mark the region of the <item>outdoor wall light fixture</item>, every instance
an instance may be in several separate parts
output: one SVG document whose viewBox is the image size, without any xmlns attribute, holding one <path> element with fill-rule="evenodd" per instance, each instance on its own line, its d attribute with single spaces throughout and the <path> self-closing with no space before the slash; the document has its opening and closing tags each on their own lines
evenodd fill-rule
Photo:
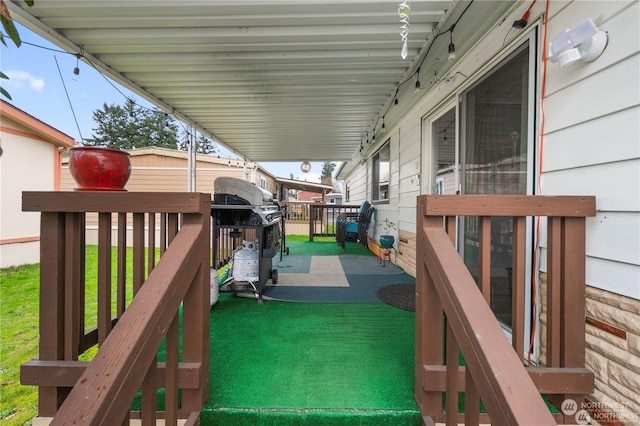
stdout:
<svg viewBox="0 0 640 426">
<path fill-rule="evenodd" d="M 301 164 L 300 168 L 303 173 L 307 173 L 310 172 L 311 168 L 311 164 L 307 161 L 305 161 Z"/>
<path fill-rule="evenodd" d="M 551 62 L 559 62 L 561 67 L 566 67 L 578 61 L 589 62 L 593 61 L 599 57 L 605 49 L 608 43 L 608 36 L 606 32 L 598 29 L 591 19 L 587 19 L 572 29 L 567 29 L 555 37 L 548 45 L 548 57 Z"/>
</svg>

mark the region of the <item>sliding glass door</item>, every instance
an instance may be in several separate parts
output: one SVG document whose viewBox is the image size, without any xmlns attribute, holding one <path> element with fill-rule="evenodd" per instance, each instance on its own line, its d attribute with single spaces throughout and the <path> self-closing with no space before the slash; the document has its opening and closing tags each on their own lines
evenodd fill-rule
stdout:
<svg viewBox="0 0 640 426">
<path fill-rule="evenodd" d="M 532 102 L 532 82 L 530 76 L 530 66 L 531 62 L 529 44 L 526 43 L 502 61 L 480 81 L 461 94 L 461 148 L 460 153 L 461 187 L 463 194 L 532 194 L 532 168 L 531 141 L 533 137 Z M 491 272 L 491 290 L 490 305 L 496 316 L 507 328 L 511 326 L 511 292 L 512 248 L 511 240 L 513 220 L 509 217 L 500 217 L 492 219 Z M 478 218 L 467 218 L 461 223 L 460 248 L 466 265 L 477 280 L 478 273 Z"/>
</svg>

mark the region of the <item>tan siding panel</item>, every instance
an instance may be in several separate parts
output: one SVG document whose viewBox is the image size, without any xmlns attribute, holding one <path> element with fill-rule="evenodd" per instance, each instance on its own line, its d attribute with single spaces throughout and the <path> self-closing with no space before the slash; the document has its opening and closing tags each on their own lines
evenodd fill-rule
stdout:
<svg viewBox="0 0 640 426">
<path fill-rule="evenodd" d="M 163 167 L 178 168 L 182 167 L 186 169 L 187 163 L 186 159 L 176 158 L 160 155 L 148 154 L 150 155 L 130 156 L 132 167 Z"/>
<path fill-rule="evenodd" d="M 398 248 L 398 252 L 395 263 L 399 266 L 408 274 L 415 277 L 416 275 L 416 234 L 400 230 L 399 235 Z"/>
<path fill-rule="evenodd" d="M 130 191 L 173 192 L 185 192 L 187 189 L 187 170 L 180 170 L 136 169 L 132 169 L 130 179 L 125 188 Z"/>
<path fill-rule="evenodd" d="M 67 166 L 63 166 L 61 172 L 60 190 L 63 191 L 71 191 L 76 187 L 76 183 L 72 177 Z"/>
</svg>

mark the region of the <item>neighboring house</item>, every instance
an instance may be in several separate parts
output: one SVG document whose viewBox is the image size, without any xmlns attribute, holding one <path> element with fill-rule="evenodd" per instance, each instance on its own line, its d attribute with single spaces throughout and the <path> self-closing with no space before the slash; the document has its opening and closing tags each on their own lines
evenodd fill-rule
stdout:
<svg viewBox="0 0 640 426">
<path fill-rule="evenodd" d="M 312 198 L 317 197 L 319 193 L 307 191 L 298 191 L 298 197 L 297 201 L 305 202 L 310 203 Z"/>
<path fill-rule="evenodd" d="M 290 201 L 311 202 L 314 197 L 320 197 L 321 200 L 329 194 L 333 189 L 334 186 L 320 183 L 315 183 L 293 179 L 281 178 L 277 178 L 276 182 L 278 189 L 278 200 L 283 201 Z M 294 199 L 292 194 L 296 194 Z"/>
<path fill-rule="evenodd" d="M 0 268 L 25 264 L 38 263 L 40 259 L 39 247 L 40 235 L 40 214 L 31 212 L 22 212 L 22 191 L 48 191 L 60 189 L 60 175 L 61 151 L 75 144 L 72 138 L 23 111 L 0 99 L 0 239 Z"/>
<path fill-rule="evenodd" d="M 129 151 L 131 164 L 131 175 L 125 187 L 126 191 L 137 192 L 189 192 L 189 156 L 187 152 L 155 147 L 148 147 Z M 217 177 L 232 177 L 248 181 L 275 194 L 276 190 L 276 181 L 274 177 L 256 163 L 202 154 L 197 154 L 196 159 L 194 192 L 214 194 L 214 182 Z M 88 214 L 86 227 L 87 231 L 86 239 L 88 244 L 97 244 L 97 214 Z M 64 157 L 62 169 L 61 189 L 66 191 L 73 190 L 76 185 L 69 171 L 68 162 L 68 157 Z M 131 230 L 131 218 L 129 218 L 128 229 Z M 132 237 L 128 235 L 128 243 L 133 242 Z M 114 230 L 113 241 L 116 241 L 116 234 Z M 159 232 L 158 225 L 155 232 Z"/>
<path fill-rule="evenodd" d="M 298 194 L 298 199 L 297 201 L 318 203 L 333 204 L 341 204 L 342 197 L 341 194 L 335 193 L 320 194 L 315 192 L 305 191 L 300 191 Z"/>
<path fill-rule="evenodd" d="M 324 202 L 327 204 L 332 204 L 341 205 L 342 203 L 342 194 L 340 193 L 328 193 L 330 194 L 326 194 Z M 315 202 L 322 202 L 322 198 L 320 197 L 315 197 L 311 199 Z"/>
<path fill-rule="evenodd" d="M 132 169 L 130 178 L 125 187 L 128 191 L 173 192 L 186 192 L 189 188 L 189 156 L 187 152 L 155 147 L 129 150 Z M 276 190 L 275 177 L 255 163 L 203 154 L 198 154 L 196 158 L 195 179 L 195 192 L 214 193 L 214 179 L 221 176 L 233 177 L 251 182 L 275 194 Z M 72 190 L 76 185 L 69 172 L 68 163 L 68 158 L 63 158 L 61 190 Z"/>
<path fill-rule="evenodd" d="M 597 217 L 587 218 L 586 255 L 586 364 L 595 374 L 595 397 L 601 408 L 617 413 L 619 420 L 638 419 L 640 411 L 640 36 L 637 29 L 640 16 L 640 1 L 553 1 L 524 3 L 508 13 L 463 57 L 458 57 L 450 68 L 434 78 L 424 75 L 420 92 L 415 93 L 413 79 L 398 90 L 399 105 L 386 112 L 386 128 L 375 127 L 376 143 L 367 146 L 348 163 L 342 165 L 336 177 L 345 183 L 346 202 L 353 204 L 369 199 L 376 207 L 377 222 L 387 217 L 399 224 L 398 253 L 394 260 L 410 274 L 415 274 L 416 225 L 416 196 L 423 194 L 487 194 L 595 195 Z M 608 35 L 608 45 L 600 57 L 591 62 L 579 62 L 563 67 L 546 59 L 548 41 L 589 18 Z M 536 236 L 530 223 L 530 258 L 537 272 L 534 286 L 545 292 L 545 222 Z M 534 362 L 545 363 L 544 340 L 545 306 L 537 306 L 539 299 L 529 302 L 534 321 L 526 326 L 533 331 Z M 473 243 L 474 235 L 459 227 L 461 252 Z M 531 5 L 527 26 L 520 28 L 511 24 L 520 20 Z M 540 264 L 534 264 L 533 248 L 537 242 L 540 248 Z"/>
</svg>

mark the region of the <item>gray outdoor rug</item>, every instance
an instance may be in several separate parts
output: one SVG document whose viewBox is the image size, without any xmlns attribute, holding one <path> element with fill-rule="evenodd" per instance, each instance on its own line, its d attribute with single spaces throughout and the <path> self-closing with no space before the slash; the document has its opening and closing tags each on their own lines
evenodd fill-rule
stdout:
<svg viewBox="0 0 640 426">
<path fill-rule="evenodd" d="M 413 284 L 416 280 L 400 268 L 388 262 L 383 266 L 379 258 L 373 256 L 351 255 L 341 255 L 339 256 L 287 256 L 281 260 L 274 258 L 272 267 L 278 270 L 278 284 L 272 286 L 269 281 L 264 291 L 264 299 L 298 302 L 359 303 L 380 303 L 381 299 L 376 295 L 379 288 L 392 284 L 403 283 Z"/>
<path fill-rule="evenodd" d="M 392 284 L 379 288 L 377 291 L 377 295 L 381 300 L 390 305 L 395 307 L 409 311 L 415 311 L 415 284 Z"/>
</svg>

